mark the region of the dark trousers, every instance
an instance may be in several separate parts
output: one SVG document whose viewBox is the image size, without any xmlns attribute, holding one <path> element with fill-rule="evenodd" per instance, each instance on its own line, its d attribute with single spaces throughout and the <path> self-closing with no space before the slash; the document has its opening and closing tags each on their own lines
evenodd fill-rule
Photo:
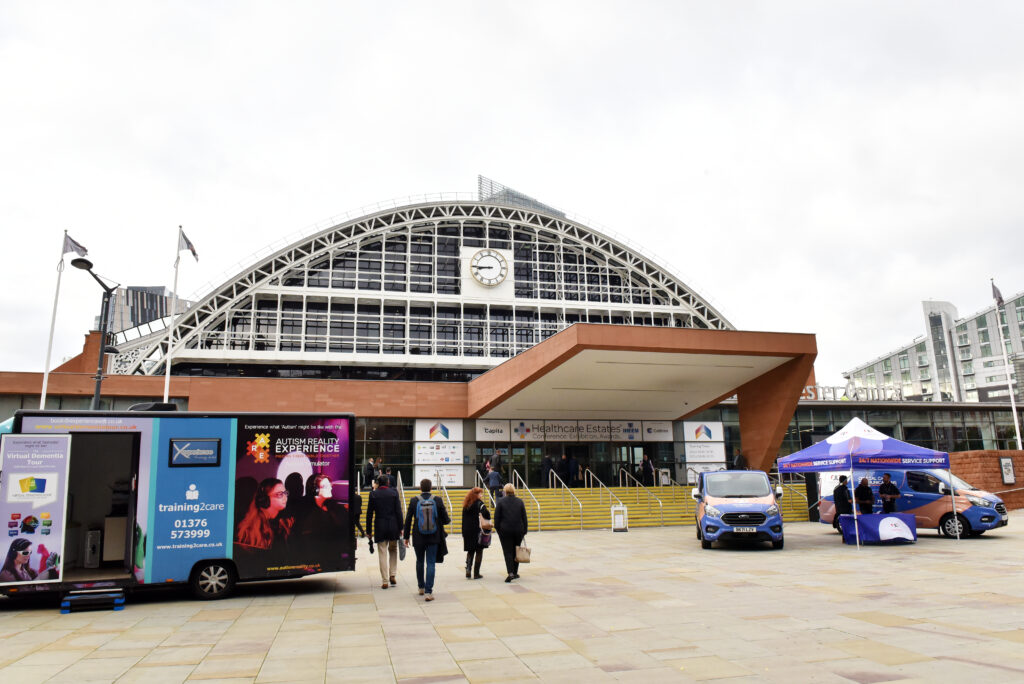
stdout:
<svg viewBox="0 0 1024 684">
<path fill-rule="evenodd" d="M 873 510 L 873 503 L 858 503 L 859 514 L 872 514 Z"/>
<path fill-rule="evenodd" d="M 519 564 L 515 559 L 515 551 L 517 546 L 521 545 L 523 539 L 523 535 L 512 535 L 499 533 L 499 538 L 501 545 L 507 572 L 510 575 L 518 575 Z"/>
<path fill-rule="evenodd" d="M 489 487 L 490 494 L 495 501 L 503 496 L 502 487 Z"/>
<path fill-rule="evenodd" d="M 895 512 L 896 500 L 883 500 L 882 505 L 882 509 L 884 513 L 891 513 Z"/>
<path fill-rule="evenodd" d="M 466 561 L 466 569 L 467 575 L 468 577 L 471 571 L 475 576 L 480 576 L 480 572 L 482 561 L 483 548 L 480 548 L 474 551 L 467 552 Z"/>
</svg>

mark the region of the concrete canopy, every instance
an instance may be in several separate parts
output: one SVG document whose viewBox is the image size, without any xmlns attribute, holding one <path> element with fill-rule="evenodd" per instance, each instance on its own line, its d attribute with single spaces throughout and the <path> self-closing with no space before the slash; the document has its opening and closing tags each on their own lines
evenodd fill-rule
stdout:
<svg viewBox="0 0 1024 684">
<path fill-rule="evenodd" d="M 607 325 L 575 324 L 469 383 L 468 415 L 474 418 L 623 419 L 674 420 L 693 415 L 735 394 L 738 398 L 743 453 L 750 468 L 770 468 L 801 393 L 812 372 L 817 347 L 813 335 Z"/>
</svg>

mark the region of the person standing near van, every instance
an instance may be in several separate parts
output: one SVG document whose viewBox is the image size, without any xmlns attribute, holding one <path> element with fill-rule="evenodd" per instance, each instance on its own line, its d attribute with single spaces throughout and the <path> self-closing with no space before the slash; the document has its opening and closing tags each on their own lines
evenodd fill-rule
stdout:
<svg viewBox="0 0 1024 684">
<path fill-rule="evenodd" d="M 867 477 L 864 477 L 854 491 L 855 501 L 858 507 L 860 514 L 871 514 L 873 510 L 874 496 Z"/>
<path fill-rule="evenodd" d="M 839 484 L 833 489 L 833 495 L 835 506 L 835 512 L 833 522 L 833 527 L 838 530 L 839 528 L 839 515 L 852 514 L 852 508 L 851 497 L 847 475 L 841 475 L 839 479 Z"/>
<path fill-rule="evenodd" d="M 439 548 L 445 534 L 443 526 L 450 523 L 449 515 L 439 497 L 431 495 L 432 483 L 430 479 L 423 479 L 420 484 L 421 494 L 411 500 L 406 514 L 404 530 L 404 543 L 408 548 L 411 538 L 416 557 L 416 571 L 419 593 L 425 596 L 425 601 L 434 601 L 433 590 L 435 574 L 435 565 Z"/>
<path fill-rule="evenodd" d="M 378 477 L 378 487 L 369 494 L 366 521 L 366 531 L 370 538 L 370 547 L 376 541 L 378 548 L 378 558 L 382 589 L 396 585 L 396 579 L 398 559 L 398 545 L 402 530 L 402 511 L 398 492 L 389 485 L 387 474 Z"/>
<path fill-rule="evenodd" d="M 498 500 L 495 506 L 494 527 L 498 534 L 502 549 L 507 572 L 506 583 L 519 578 L 518 570 L 519 564 L 516 560 L 516 547 L 520 546 L 528 530 L 528 521 L 524 502 L 519 498 L 515 496 L 515 486 L 509 483 L 504 486 L 504 496 Z"/>
<path fill-rule="evenodd" d="M 883 481 L 879 487 L 879 495 L 882 501 L 882 505 L 883 513 L 890 513 L 895 512 L 896 502 L 900 495 L 900 491 L 896 485 L 891 480 L 890 473 L 883 473 Z"/>
</svg>

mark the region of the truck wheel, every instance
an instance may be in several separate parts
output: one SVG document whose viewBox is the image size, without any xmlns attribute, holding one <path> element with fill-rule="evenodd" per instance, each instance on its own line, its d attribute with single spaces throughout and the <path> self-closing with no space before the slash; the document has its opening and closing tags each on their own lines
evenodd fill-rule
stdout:
<svg viewBox="0 0 1024 684">
<path fill-rule="evenodd" d="M 772 545 L 773 549 L 780 550 L 784 548 L 784 539 L 780 539 L 776 541 L 774 540 L 772 541 Z"/>
<path fill-rule="evenodd" d="M 198 599 L 205 600 L 221 599 L 229 595 L 232 591 L 236 582 L 235 572 L 230 563 L 223 561 L 206 561 L 196 566 L 191 576 L 190 583 L 193 593 Z"/>
<path fill-rule="evenodd" d="M 942 519 L 940 523 L 940 529 L 943 535 L 949 538 L 956 538 L 958 535 L 958 530 L 961 538 L 972 535 L 970 525 L 964 516 L 957 514 L 955 518 L 952 514 L 947 514 Z"/>
<path fill-rule="evenodd" d="M 704 539 L 701 539 L 701 548 L 704 549 L 711 549 L 712 547 L 712 542 L 708 540 Z"/>
</svg>

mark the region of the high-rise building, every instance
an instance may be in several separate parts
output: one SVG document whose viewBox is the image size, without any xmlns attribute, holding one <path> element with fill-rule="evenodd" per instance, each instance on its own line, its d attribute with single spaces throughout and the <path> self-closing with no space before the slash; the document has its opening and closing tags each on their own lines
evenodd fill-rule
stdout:
<svg viewBox="0 0 1024 684">
<path fill-rule="evenodd" d="M 1004 306 L 997 311 L 996 304 L 966 317 L 960 317 L 955 306 L 947 301 L 923 301 L 925 333 L 908 344 L 844 373 L 844 377 L 856 388 L 877 389 L 908 399 L 944 402 L 1009 402 L 1008 373 L 1013 384 L 1016 398 L 1021 399 L 1020 375 L 1024 367 L 1024 292 L 1004 300 Z M 1009 366 L 1005 364 L 1000 339 L 1004 343 Z"/>
</svg>

